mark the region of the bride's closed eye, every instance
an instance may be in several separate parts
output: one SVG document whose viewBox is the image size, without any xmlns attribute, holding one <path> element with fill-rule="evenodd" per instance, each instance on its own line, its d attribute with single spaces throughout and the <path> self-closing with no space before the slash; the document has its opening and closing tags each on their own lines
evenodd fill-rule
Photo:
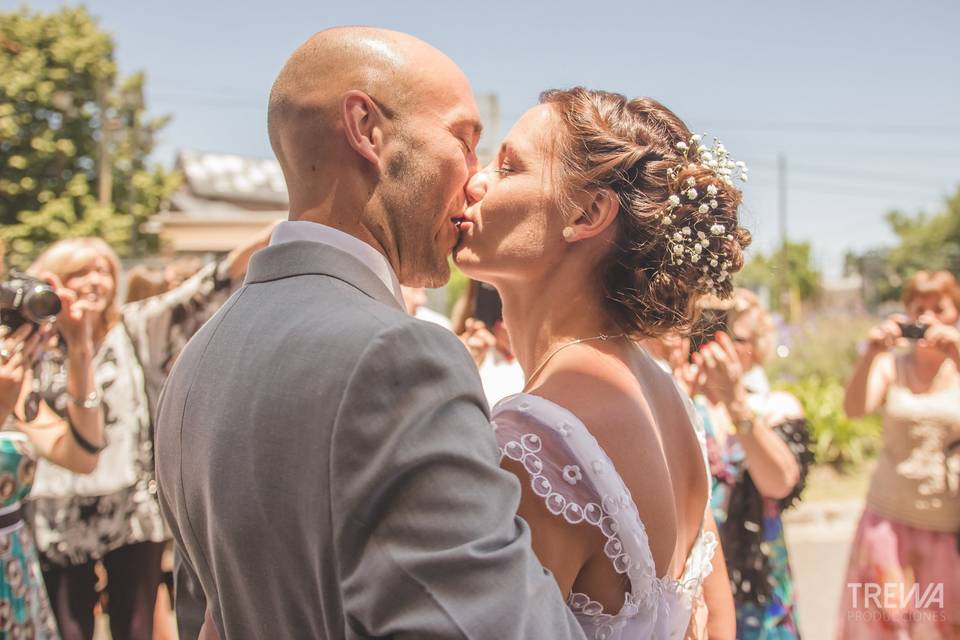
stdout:
<svg viewBox="0 0 960 640">
<path fill-rule="evenodd" d="M 496 169 L 494 169 L 494 173 L 500 174 L 502 176 L 513 173 L 513 169 L 510 166 L 508 162 L 504 162 Z"/>
</svg>

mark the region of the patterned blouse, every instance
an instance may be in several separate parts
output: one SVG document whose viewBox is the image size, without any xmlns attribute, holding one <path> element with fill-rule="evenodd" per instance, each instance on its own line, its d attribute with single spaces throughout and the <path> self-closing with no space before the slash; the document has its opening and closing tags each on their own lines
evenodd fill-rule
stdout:
<svg viewBox="0 0 960 640">
<path fill-rule="evenodd" d="M 43 562 L 60 566 L 77 565 L 99 559 L 119 547 L 144 542 L 161 542 L 170 537 L 161 516 L 155 478 L 153 444 L 153 414 L 163 381 L 186 342 L 230 295 L 232 287 L 223 263 L 212 263 L 169 293 L 123 306 L 122 321 L 110 330 L 94 358 L 95 380 L 101 392 L 107 445 L 93 474 L 78 475 L 41 459 L 27 509 Z M 66 392 L 67 373 L 64 353 L 53 352 L 43 355 L 37 372 L 44 400 L 59 414 L 65 417 L 68 400 Z"/>
<path fill-rule="evenodd" d="M 773 431 L 785 441 L 800 466 L 800 480 L 788 496 L 780 500 L 764 498 L 754 484 L 747 467 L 744 450 L 734 434 L 718 437 L 717 429 L 725 427 L 709 409 L 705 400 L 698 398 L 696 404 L 705 423 L 709 461 L 713 478 L 712 509 L 718 526 L 736 606 L 737 638 L 748 640 L 790 640 L 799 638 L 797 607 L 781 517 L 782 512 L 797 502 L 804 487 L 806 474 L 814 458 L 808 446 L 809 438 L 805 419 L 789 419 L 772 426 Z M 771 393 L 761 370 L 753 370 L 747 381 L 750 407 L 760 417 L 769 413 L 777 395 Z"/>
</svg>

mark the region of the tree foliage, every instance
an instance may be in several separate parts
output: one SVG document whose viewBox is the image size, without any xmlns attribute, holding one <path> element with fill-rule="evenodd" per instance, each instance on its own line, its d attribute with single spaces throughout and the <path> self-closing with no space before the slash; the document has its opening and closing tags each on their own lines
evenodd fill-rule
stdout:
<svg viewBox="0 0 960 640">
<path fill-rule="evenodd" d="M 932 215 L 923 213 L 911 216 L 899 211 L 890 211 L 885 219 L 897 237 L 897 243 L 891 247 L 874 249 L 859 255 L 848 255 L 846 261 L 847 270 L 859 273 L 864 279 L 871 303 L 899 299 L 905 281 L 918 270 L 946 270 L 960 275 L 960 187 L 954 194 L 945 198 L 942 210 Z"/>
<path fill-rule="evenodd" d="M 25 8 L 0 14 L 0 227 L 0 238 L 6 241 L 13 264 L 23 266 L 48 244 L 61 238 L 94 235 L 106 239 L 122 256 L 137 255 L 156 249 L 157 237 L 141 234 L 138 227 L 158 210 L 177 185 L 180 177 L 159 167 L 148 167 L 146 160 L 154 146 L 156 133 L 168 122 L 168 118 L 147 118 L 143 102 L 144 75 L 139 72 L 124 80 L 118 79 L 113 40 L 83 8 L 65 8 L 53 13 L 37 13 Z M 108 178 L 101 193 L 100 161 L 103 157 Z"/>
<path fill-rule="evenodd" d="M 786 298 L 784 288 L 788 291 L 796 291 L 800 301 L 806 302 L 815 298 L 819 290 L 822 277 L 813 260 L 812 248 L 809 242 L 787 242 L 785 247 L 780 248 L 771 254 L 756 253 L 736 277 L 737 285 L 755 290 L 766 289 L 770 292 L 770 299 L 773 310 L 782 312 L 781 305 Z"/>
</svg>

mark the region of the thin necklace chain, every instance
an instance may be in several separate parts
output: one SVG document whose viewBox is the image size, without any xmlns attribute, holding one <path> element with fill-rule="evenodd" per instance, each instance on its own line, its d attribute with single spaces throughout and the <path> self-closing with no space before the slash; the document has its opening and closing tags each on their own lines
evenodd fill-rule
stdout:
<svg viewBox="0 0 960 640">
<path fill-rule="evenodd" d="M 530 384 L 535 380 L 537 376 L 557 353 L 568 347 L 587 342 L 599 340 L 601 341 L 614 340 L 625 337 L 626 334 L 621 333 L 613 336 L 609 336 L 605 334 L 601 334 L 592 337 L 576 339 L 561 345 L 548 354 L 535 369 L 531 375 L 527 378 L 527 382 L 523 389 L 524 393 L 529 388 Z"/>
</svg>

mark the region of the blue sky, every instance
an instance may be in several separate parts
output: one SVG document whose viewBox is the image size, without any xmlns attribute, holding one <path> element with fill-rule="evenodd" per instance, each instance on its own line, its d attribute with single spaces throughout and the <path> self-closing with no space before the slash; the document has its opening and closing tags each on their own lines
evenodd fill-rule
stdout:
<svg viewBox="0 0 960 640">
<path fill-rule="evenodd" d="M 206 0 L 151 2 L 92 0 L 85 5 L 115 37 L 121 72 L 145 70 L 149 111 L 174 115 L 154 159 L 170 165 L 177 149 L 186 148 L 270 157 L 265 125 L 266 98 L 273 79 L 289 53 L 315 31 L 340 24 L 368 24 L 406 31 L 433 43 L 460 64 L 478 92 L 498 93 L 504 133 L 543 89 L 577 84 L 658 98 L 695 129 L 720 137 L 735 156 L 751 165 L 751 181 L 745 188 L 744 218 L 755 234 L 757 249 L 768 250 L 778 242 L 776 158 L 782 152 L 788 160 L 789 236 L 813 242 L 817 260 L 828 273 L 838 273 L 844 251 L 880 245 L 892 239 L 882 217 L 888 209 L 937 211 L 943 196 L 960 186 L 960 5 L 955 0 L 900 2 L 851 0 L 846 2 L 557 2 L 345 2 L 327 3 L 292 0 L 252 3 L 225 3 Z M 63 2 L 32 1 L 27 6 L 42 10 L 58 8 Z"/>
</svg>

